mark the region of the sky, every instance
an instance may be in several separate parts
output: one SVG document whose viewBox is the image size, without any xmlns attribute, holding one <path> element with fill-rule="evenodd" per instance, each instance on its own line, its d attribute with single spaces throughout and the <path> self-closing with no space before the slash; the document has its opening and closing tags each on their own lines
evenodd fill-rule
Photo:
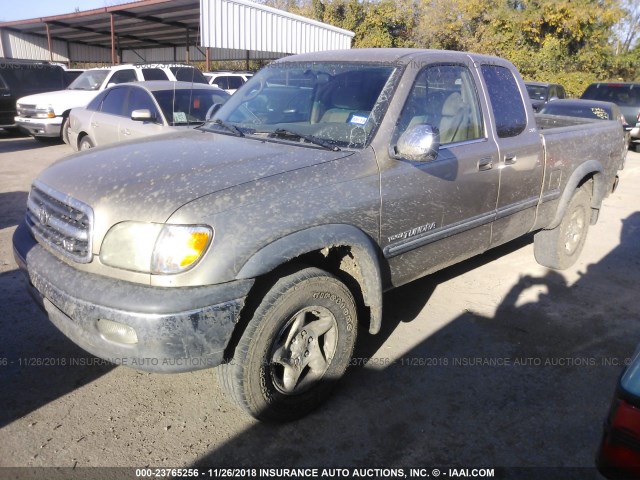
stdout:
<svg viewBox="0 0 640 480">
<path fill-rule="evenodd" d="M 7 21 L 21 20 L 70 13 L 73 13 L 77 8 L 81 11 L 104 7 L 122 3 L 126 3 L 126 0 L 0 0 L 0 22 Z"/>
</svg>

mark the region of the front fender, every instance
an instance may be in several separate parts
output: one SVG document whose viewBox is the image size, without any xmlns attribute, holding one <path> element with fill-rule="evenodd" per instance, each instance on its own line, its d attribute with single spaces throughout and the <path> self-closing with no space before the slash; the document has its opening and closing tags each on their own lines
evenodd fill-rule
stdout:
<svg viewBox="0 0 640 480">
<path fill-rule="evenodd" d="M 381 267 L 381 254 L 377 245 L 369 236 L 354 226 L 343 224 L 330 224 L 310 228 L 290 234 L 264 247 L 253 255 L 243 266 L 237 274 L 236 279 L 250 279 L 269 273 L 279 266 L 295 258 L 308 253 L 321 250 L 327 247 L 349 247 L 359 269 L 361 286 L 364 302 L 369 307 L 371 315 L 369 331 L 372 335 L 378 333 L 381 327 L 382 315 L 382 299 L 383 287 Z"/>
</svg>

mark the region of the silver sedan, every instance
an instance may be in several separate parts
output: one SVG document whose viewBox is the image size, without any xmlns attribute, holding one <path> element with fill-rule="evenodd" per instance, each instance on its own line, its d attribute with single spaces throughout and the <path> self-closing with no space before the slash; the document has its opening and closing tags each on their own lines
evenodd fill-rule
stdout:
<svg viewBox="0 0 640 480">
<path fill-rule="evenodd" d="M 68 133 L 69 143 L 74 150 L 78 151 L 122 141 L 164 133 L 176 128 L 192 128 L 203 123 L 212 115 L 216 108 L 228 99 L 230 95 L 218 87 L 188 82 L 158 81 L 147 81 L 121 84 L 111 87 L 97 96 L 84 108 L 76 108 L 71 111 Z"/>
</svg>

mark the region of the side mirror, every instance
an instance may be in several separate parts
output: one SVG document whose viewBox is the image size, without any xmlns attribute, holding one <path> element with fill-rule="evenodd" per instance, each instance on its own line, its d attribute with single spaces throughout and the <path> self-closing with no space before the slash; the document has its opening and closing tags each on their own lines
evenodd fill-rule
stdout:
<svg viewBox="0 0 640 480">
<path fill-rule="evenodd" d="M 131 116 L 131 120 L 145 122 L 149 121 L 152 122 L 156 120 L 155 114 L 154 116 L 149 109 L 141 109 L 132 111 Z"/>
<path fill-rule="evenodd" d="M 396 156 L 412 161 L 431 161 L 437 158 L 440 145 L 440 135 L 438 129 L 426 124 L 418 124 L 408 129 L 400 136 L 395 149 Z"/>
</svg>

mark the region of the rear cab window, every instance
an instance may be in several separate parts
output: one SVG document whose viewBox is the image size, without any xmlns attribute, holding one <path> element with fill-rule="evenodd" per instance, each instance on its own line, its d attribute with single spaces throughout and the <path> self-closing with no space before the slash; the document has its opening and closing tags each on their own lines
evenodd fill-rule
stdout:
<svg viewBox="0 0 640 480">
<path fill-rule="evenodd" d="M 171 72 L 173 73 L 177 81 L 184 81 L 196 83 L 203 83 L 207 85 L 208 81 L 201 71 L 195 68 L 191 67 L 170 67 Z"/>
<path fill-rule="evenodd" d="M 513 74 L 508 68 L 498 65 L 482 65 L 481 70 L 490 99 L 491 106 L 496 124 L 496 131 L 499 138 L 506 138 L 518 136 L 527 128 L 527 117 L 525 105 L 516 80 Z"/>
<path fill-rule="evenodd" d="M 156 68 L 142 68 L 142 72 L 144 79 L 148 81 L 151 80 L 169 80 L 168 76 L 162 69 Z"/>
<path fill-rule="evenodd" d="M 580 98 L 593 100 L 608 101 L 616 104 L 620 106 L 640 106 L 640 83 L 634 84 L 622 84 L 613 83 L 609 84 L 591 84 Z"/>
</svg>

